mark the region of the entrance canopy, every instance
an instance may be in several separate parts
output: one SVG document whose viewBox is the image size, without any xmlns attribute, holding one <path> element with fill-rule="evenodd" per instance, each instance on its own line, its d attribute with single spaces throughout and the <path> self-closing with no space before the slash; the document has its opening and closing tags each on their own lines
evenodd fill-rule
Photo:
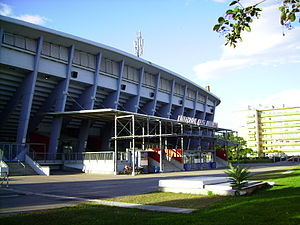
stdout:
<svg viewBox="0 0 300 225">
<path fill-rule="evenodd" d="M 215 132 L 223 134 L 234 132 L 231 130 L 217 127 L 215 123 L 195 118 L 185 117 L 180 115 L 177 120 L 166 118 L 112 109 L 98 109 L 94 110 L 86 110 L 62 112 L 47 113 L 50 115 L 60 117 L 94 121 L 106 122 L 114 124 L 114 134 L 110 138 L 114 140 L 113 145 L 115 154 L 114 159 L 114 170 L 116 174 L 118 170 L 117 152 L 127 149 L 131 149 L 133 157 L 132 164 L 133 176 L 135 173 L 136 150 L 159 149 L 160 153 L 160 171 L 163 172 L 163 153 L 164 149 L 182 149 L 182 155 L 184 150 L 200 150 L 204 152 L 210 152 L 211 149 L 215 153 L 214 145 L 219 138 L 215 137 Z"/>
<path fill-rule="evenodd" d="M 137 113 L 131 112 L 112 109 L 97 109 L 93 110 L 82 110 L 78 111 L 58 112 L 48 113 L 48 115 L 77 119 L 89 119 L 95 121 L 109 122 L 113 122 L 114 121 L 116 117 L 130 116 L 134 116 L 136 121 L 145 121 L 149 120 L 154 121 L 169 122 L 175 124 L 179 124 L 191 126 L 196 127 L 206 128 L 217 132 L 227 131 L 228 132 L 232 132 L 232 130 L 228 129 L 209 126 L 203 125 L 199 125 L 187 122 L 161 117 L 153 116 Z"/>
</svg>

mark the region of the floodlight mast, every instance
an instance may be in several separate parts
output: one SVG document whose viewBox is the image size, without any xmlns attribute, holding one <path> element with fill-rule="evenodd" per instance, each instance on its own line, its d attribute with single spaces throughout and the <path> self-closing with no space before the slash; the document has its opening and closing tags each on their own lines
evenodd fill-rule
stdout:
<svg viewBox="0 0 300 225">
<path fill-rule="evenodd" d="M 144 39 L 142 37 L 141 31 L 138 31 L 137 34 L 137 38 L 134 42 L 134 46 L 135 54 L 138 56 L 136 57 L 140 57 L 143 53 L 144 43 Z"/>
</svg>

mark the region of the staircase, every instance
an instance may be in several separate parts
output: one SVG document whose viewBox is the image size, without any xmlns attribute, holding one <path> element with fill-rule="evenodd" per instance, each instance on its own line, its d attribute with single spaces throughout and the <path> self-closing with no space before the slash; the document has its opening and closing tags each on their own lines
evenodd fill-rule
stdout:
<svg viewBox="0 0 300 225">
<path fill-rule="evenodd" d="M 180 168 L 173 163 L 167 160 L 168 159 L 163 159 L 163 172 L 172 172 L 181 171 L 184 169 Z"/>
<path fill-rule="evenodd" d="M 9 168 L 9 176 L 18 176 L 33 175 L 37 175 L 37 174 L 27 163 L 23 162 L 9 162 L 7 164 Z"/>
</svg>

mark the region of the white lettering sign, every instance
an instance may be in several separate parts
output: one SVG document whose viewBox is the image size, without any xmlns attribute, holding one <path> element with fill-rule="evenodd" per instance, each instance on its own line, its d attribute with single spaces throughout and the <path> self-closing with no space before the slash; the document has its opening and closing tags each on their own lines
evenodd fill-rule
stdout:
<svg viewBox="0 0 300 225">
<path fill-rule="evenodd" d="M 181 115 L 179 115 L 177 119 L 179 121 L 180 121 L 193 124 L 198 125 L 203 125 L 211 127 L 215 127 L 216 128 L 218 127 L 218 123 L 211 121 L 209 121 L 201 119 L 196 118 L 188 117 Z"/>
</svg>

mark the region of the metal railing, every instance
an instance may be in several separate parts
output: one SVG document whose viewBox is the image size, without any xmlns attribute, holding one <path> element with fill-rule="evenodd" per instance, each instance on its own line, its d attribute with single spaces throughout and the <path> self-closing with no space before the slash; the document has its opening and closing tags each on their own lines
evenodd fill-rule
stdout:
<svg viewBox="0 0 300 225">
<path fill-rule="evenodd" d="M 114 152 L 110 151 L 106 151 L 104 152 L 84 152 L 80 153 L 76 152 L 60 153 L 55 154 L 47 153 L 31 152 L 28 154 L 32 159 L 32 160 L 40 162 L 54 162 L 73 161 L 77 161 L 90 160 L 88 161 L 95 160 L 114 160 Z M 126 152 L 118 152 L 118 160 L 125 161 L 129 160 L 128 159 L 128 153 Z"/>
<path fill-rule="evenodd" d="M 62 161 L 64 158 L 64 153 L 57 153 L 55 154 L 51 153 L 35 152 L 29 152 L 28 155 L 32 160 L 42 162 L 53 162 Z"/>
<path fill-rule="evenodd" d="M 5 142 L 1 142 L 0 144 L 0 148 L 3 152 L 2 155 L 2 159 L 5 161 L 15 161 L 20 160 L 24 161 L 24 155 L 26 154 L 21 154 L 28 150 L 28 144 L 24 143 L 15 143 Z"/>
<path fill-rule="evenodd" d="M 81 154 L 85 155 L 84 156 L 84 160 L 113 160 L 114 156 L 114 152 L 85 152 Z"/>
<path fill-rule="evenodd" d="M 1 187 L 4 186 L 8 187 L 9 185 L 8 172 L 2 172 L 2 170 L 0 176 L 1 174 Z"/>
<path fill-rule="evenodd" d="M 1 166 L 0 170 L 1 168 L 0 173 L 1 183 L 1 187 L 4 186 L 8 187 L 9 183 L 9 178 L 8 180 L 9 172 L 8 167 L 6 163 L 4 161 L 0 160 L 0 168 Z M 6 186 L 5 184 L 6 182 Z"/>
<path fill-rule="evenodd" d="M 46 145 L 42 143 L 26 143 L 8 142 L 0 142 L 0 159 L 4 161 L 10 162 L 15 161 L 25 161 L 25 157 L 27 153 L 28 155 L 29 149 L 33 149 L 37 148 L 41 149 L 45 154 L 46 150 Z"/>
</svg>

